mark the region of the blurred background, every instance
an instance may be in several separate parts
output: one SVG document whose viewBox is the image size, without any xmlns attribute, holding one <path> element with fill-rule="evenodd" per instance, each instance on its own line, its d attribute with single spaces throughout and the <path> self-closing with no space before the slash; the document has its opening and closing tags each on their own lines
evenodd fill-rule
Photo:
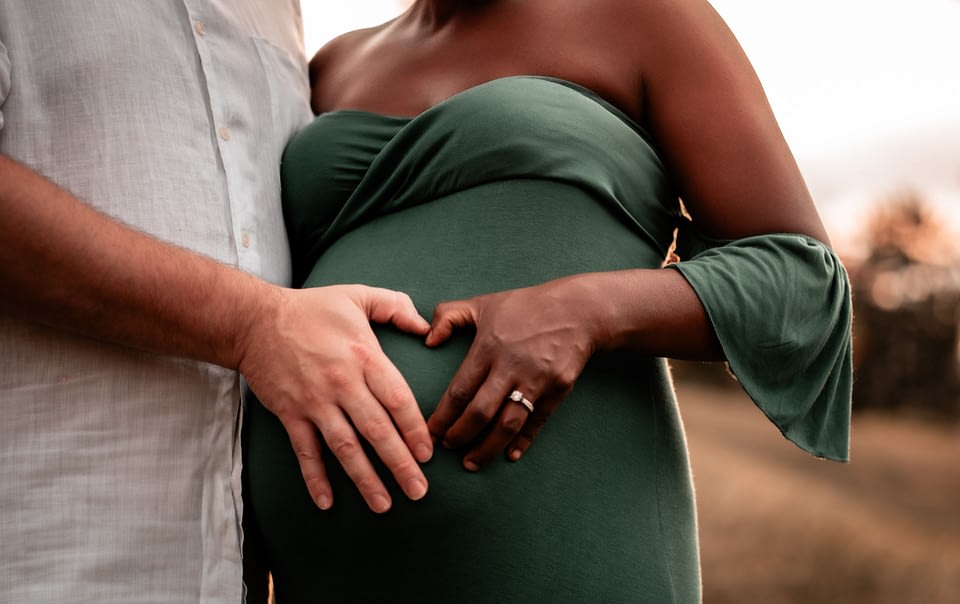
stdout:
<svg viewBox="0 0 960 604">
<path fill-rule="evenodd" d="M 705 603 L 960 603 L 960 230 L 960 0 L 778 0 L 712 0 L 713 5 L 734 31 L 757 70 L 786 138 L 798 160 L 836 247 L 849 271 L 854 290 L 856 376 L 851 464 L 838 464 L 810 458 L 781 438 L 720 366 L 674 363 L 677 389 L 688 435 L 699 505 Z M 377 24 L 398 14 L 410 3 L 402 0 L 352 0 L 349 4 L 302 0 L 307 54 L 311 56 L 324 42 L 345 31 Z"/>
</svg>

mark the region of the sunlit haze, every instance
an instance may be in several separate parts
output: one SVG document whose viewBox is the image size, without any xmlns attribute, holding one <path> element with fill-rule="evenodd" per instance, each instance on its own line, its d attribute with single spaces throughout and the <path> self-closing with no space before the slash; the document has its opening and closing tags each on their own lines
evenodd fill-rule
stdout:
<svg viewBox="0 0 960 604">
<path fill-rule="evenodd" d="M 851 245 L 866 206 L 909 190 L 923 195 L 960 228 L 960 38 L 960 0 L 923 0 L 915 3 L 898 0 L 713 0 L 713 4 L 736 34 L 760 76 L 783 131 L 800 164 L 831 233 L 844 245 Z M 348 3 L 302 0 L 306 49 L 309 57 L 326 41 L 345 31 L 378 24 L 400 13 L 409 3 L 403 0 L 353 0 Z"/>
</svg>

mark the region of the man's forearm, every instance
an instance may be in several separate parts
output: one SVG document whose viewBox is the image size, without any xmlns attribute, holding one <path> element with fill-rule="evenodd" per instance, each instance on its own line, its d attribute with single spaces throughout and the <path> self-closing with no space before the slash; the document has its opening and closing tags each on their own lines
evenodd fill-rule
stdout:
<svg viewBox="0 0 960 604">
<path fill-rule="evenodd" d="M 159 241 L 120 224 L 99 213 L 29 169 L 0 154 L 0 241 L 0 286 L 9 294 L 0 301 L 0 310 L 30 320 L 161 353 L 185 356 L 241 370 L 265 406 L 278 416 L 288 432 L 311 497 L 323 509 L 334 501 L 321 456 L 319 434 L 327 442 L 370 506 L 379 513 L 390 508 L 391 498 L 359 443 L 358 432 L 374 447 L 408 497 L 418 500 L 427 491 L 427 482 L 417 463 L 428 460 L 432 452 L 431 438 L 412 392 L 400 374 L 383 353 L 369 323 L 373 319 L 422 336 L 430 328 L 407 296 L 393 291 L 353 285 L 297 290 L 282 289 L 202 256 Z"/>
<path fill-rule="evenodd" d="M 0 300 L 2 311 L 25 319 L 161 353 L 176 354 L 235 368 L 238 362 L 237 345 L 248 319 L 254 316 L 274 288 L 258 279 L 192 252 L 167 244 L 119 223 L 89 207 L 32 170 L 0 154 L 0 207 L 4 216 L 0 224 L 0 280 L 5 294 Z"/>
</svg>

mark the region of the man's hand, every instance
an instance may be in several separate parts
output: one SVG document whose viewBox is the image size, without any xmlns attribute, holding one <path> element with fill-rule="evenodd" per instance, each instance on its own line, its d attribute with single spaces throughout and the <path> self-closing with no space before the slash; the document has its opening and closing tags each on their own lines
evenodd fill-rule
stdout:
<svg viewBox="0 0 960 604">
<path fill-rule="evenodd" d="M 400 329 L 424 336 L 430 326 L 417 312 L 407 294 L 357 285 L 345 285 L 301 290 L 269 288 L 263 307 L 240 342 L 240 369 L 260 401 L 280 419 L 288 433 L 311 497 L 322 510 L 331 507 L 334 498 L 323 463 L 317 431 L 343 466 L 373 511 L 383 513 L 391 506 L 390 496 L 363 450 L 357 432 L 372 445 L 406 495 L 415 500 L 424 496 L 429 485 L 417 462 L 425 462 L 432 456 L 432 442 L 421 412 L 403 377 L 382 351 L 369 322 L 391 323 Z"/>
<path fill-rule="evenodd" d="M 0 153 L 0 241 L 0 285 L 6 295 L 0 298 L 0 313 L 149 351 L 197 359 L 242 371 L 262 401 L 286 425 L 313 499 L 323 508 L 332 505 L 332 495 L 320 458 L 317 428 L 375 511 L 384 511 L 390 507 L 390 498 L 362 451 L 353 425 L 374 447 L 408 496 L 415 499 L 424 495 L 428 485 L 415 460 L 426 461 L 432 454 L 432 442 L 423 419 L 405 380 L 383 354 L 370 326 L 370 320 L 390 323 L 421 336 L 430 328 L 405 294 L 359 286 L 341 286 L 308 290 L 281 289 L 240 271 L 125 226 L 91 208 L 29 168 Z"/>
</svg>

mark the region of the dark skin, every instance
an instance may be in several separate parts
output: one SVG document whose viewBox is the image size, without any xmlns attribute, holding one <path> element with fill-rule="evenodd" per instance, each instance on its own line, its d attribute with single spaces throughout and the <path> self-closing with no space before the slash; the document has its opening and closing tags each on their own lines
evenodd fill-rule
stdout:
<svg viewBox="0 0 960 604">
<path fill-rule="evenodd" d="M 311 62 L 312 107 L 318 113 L 348 108 L 410 117 L 466 89 L 491 80 L 512 75 L 544 75 L 571 81 L 590 88 L 627 113 L 651 134 L 697 228 L 705 235 L 725 240 L 772 233 L 799 233 L 830 244 L 807 188 L 750 63 L 727 26 L 705 0 L 418 0 L 400 17 L 381 26 L 344 35 L 324 47 Z M 707 360 L 722 360 L 721 348 L 698 297 L 679 272 L 666 268 L 575 275 L 532 287 L 442 303 L 435 310 L 427 344 L 434 347 L 447 339 L 456 327 L 476 327 L 475 341 L 427 424 L 434 438 L 451 447 L 469 446 L 463 465 L 473 471 L 505 451 L 510 459 L 518 460 L 573 386 L 590 356 L 598 350 L 627 348 L 654 356 Z M 505 398 L 516 388 L 536 404 L 533 412 Z"/>
</svg>

